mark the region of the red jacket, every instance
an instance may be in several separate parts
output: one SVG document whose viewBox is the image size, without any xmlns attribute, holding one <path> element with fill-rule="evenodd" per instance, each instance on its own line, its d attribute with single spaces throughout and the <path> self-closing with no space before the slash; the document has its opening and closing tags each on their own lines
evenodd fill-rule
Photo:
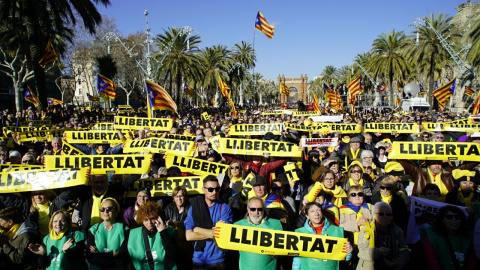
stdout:
<svg viewBox="0 0 480 270">
<path fill-rule="evenodd" d="M 286 160 L 279 160 L 266 163 L 267 164 L 257 163 L 257 164 L 252 161 L 245 161 L 235 158 L 231 155 L 223 154 L 223 157 L 229 161 L 230 162 L 237 161 L 241 163 L 242 167 L 246 170 L 253 172 L 255 175 L 259 175 L 265 177 L 266 179 L 270 179 L 270 173 L 280 167 L 286 164 Z"/>
</svg>

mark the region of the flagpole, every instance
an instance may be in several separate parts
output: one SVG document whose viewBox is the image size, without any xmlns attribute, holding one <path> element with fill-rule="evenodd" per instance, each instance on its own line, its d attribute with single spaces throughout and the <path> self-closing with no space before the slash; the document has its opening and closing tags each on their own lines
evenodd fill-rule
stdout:
<svg viewBox="0 0 480 270">
<path fill-rule="evenodd" d="M 252 44 L 254 56 L 255 56 L 255 40 L 256 28 L 254 27 L 253 40 L 253 44 Z M 252 79 L 254 79 L 255 78 L 254 73 L 255 65 L 253 65 L 252 68 Z M 256 79 L 254 82 L 254 90 L 256 93 Z M 255 20 L 254 24 L 255 26 L 256 21 L 256 17 Z"/>
<path fill-rule="evenodd" d="M 146 95 L 147 105 L 147 112 L 148 116 L 147 117 L 149 118 L 153 118 L 151 110 L 151 109 L 148 93 L 148 89 L 146 89 L 146 93 L 147 97 Z M 147 87 L 146 84 L 145 87 Z"/>
</svg>

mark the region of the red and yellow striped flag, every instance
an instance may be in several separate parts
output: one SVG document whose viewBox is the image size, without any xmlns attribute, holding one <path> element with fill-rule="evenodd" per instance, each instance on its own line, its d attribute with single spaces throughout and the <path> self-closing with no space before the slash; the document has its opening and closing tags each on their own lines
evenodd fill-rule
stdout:
<svg viewBox="0 0 480 270">
<path fill-rule="evenodd" d="M 97 80 L 97 89 L 98 93 L 103 95 L 108 98 L 113 99 L 117 98 L 116 97 L 116 91 L 115 93 L 116 84 L 111 80 L 106 77 L 99 74 L 98 73 Z"/>
<path fill-rule="evenodd" d="M 176 104 L 166 90 L 161 87 L 161 86 L 157 84 L 152 81 L 146 80 L 147 96 L 149 100 L 151 109 L 156 110 L 168 110 L 177 113 L 177 106 Z"/>
<path fill-rule="evenodd" d="M 280 93 L 286 96 L 289 96 L 291 92 L 291 91 L 284 83 L 280 82 L 280 90 L 279 88 Z"/>
<path fill-rule="evenodd" d="M 274 26 L 269 24 L 263 15 L 260 11 L 258 11 L 255 23 L 255 28 L 263 33 L 270 39 L 273 37 L 275 28 Z"/>
<path fill-rule="evenodd" d="M 438 100 L 439 106 L 440 108 L 444 108 L 445 105 L 448 101 L 450 97 L 454 95 L 456 78 L 454 78 L 446 84 L 438 88 L 432 92 L 432 95 Z"/>
<path fill-rule="evenodd" d="M 42 68 L 46 68 L 44 67 L 49 63 L 54 61 L 58 59 L 58 57 L 54 49 L 52 44 L 49 39 L 49 42 L 48 40 L 47 44 L 43 57 L 40 59 L 39 64 Z"/>
<path fill-rule="evenodd" d="M 347 86 L 348 90 L 348 105 L 352 105 L 354 104 L 356 100 L 356 96 L 357 96 L 363 93 L 364 87 L 362 81 L 362 76 L 360 76 L 353 81 Z"/>
<path fill-rule="evenodd" d="M 227 99 L 230 95 L 230 89 L 227 84 L 225 84 L 220 76 L 220 74 L 218 74 L 218 81 L 221 92 L 223 97 L 227 97 Z"/>
<path fill-rule="evenodd" d="M 473 108 L 472 114 L 474 115 L 478 115 L 480 112 L 480 93 L 479 93 L 475 101 Z"/>
<path fill-rule="evenodd" d="M 313 95 L 313 107 L 314 111 L 321 112 L 321 110 L 319 106 L 319 101 L 318 97 L 314 94 Z"/>
<path fill-rule="evenodd" d="M 472 96 L 475 92 L 470 88 L 472 87 L 466 86 L 465 85 L 465 90 L 464 94 L 468 96 Z"/>
</svg>

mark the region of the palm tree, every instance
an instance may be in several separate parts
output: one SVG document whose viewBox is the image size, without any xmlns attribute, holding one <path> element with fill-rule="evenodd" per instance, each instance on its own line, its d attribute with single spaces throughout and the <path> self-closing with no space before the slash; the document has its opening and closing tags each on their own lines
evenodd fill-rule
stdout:
<svg viewBox="0 0 480 270">
<path fill-rule="evenodd" d="M 321 74 L 322 78 L 323 81 L 329 85 L 334 84 L 335 86 L 338 82 L 338 72 L 337 68 L 331 65 L 327 65 L 324 69 Z"/>
<path fill-rule="evenodd" d="M 428 92 L 427 96 L 430 100 L 435 81 L 435 71 L 437 63 L 450 59 L 450 57 L 447 51 L 442 45 L 438 37 L 432 29 L 426 25 L 430 24 L 438 33 L 444 37 L 449 37 L 448 43 L 456 36 L 450 34 L 450 22 L 452 18 L 445 14 L 439 13 L 435 18 L 433 14 L 426 18 L 426 24 L 419 26 L 416 30 L 419 34 L 419 40 L 415 45 L 411 44 L 407 50 L 407 55 L 411 60 L 412 63 L 416 63 L 417 70 L 423 70 L 428 71 L 423 74 L 428 80 Z"/>
<path fill-rule="evenodd" d="M 254 50 L 252 44 L 242 41 L 240 44 L 238 43 L 235 44 L 232 54 L 233 61 L 235 64 L 230 75 L 231 79 L 236 78 L 238 81 L 239 86 L 240 85 L 239 94 L 240 100 L 238 105 L 243 106 L 244 94 L 242 87 L 242 82 L 244 78 L 245 72 L 249 69 L 255 67 L 256 55 Z"/>
<path fill-rule="evenodd" d="M 157 35 L 155 41 L 160 53 L 155 56 L 158 59 L 164 59 L 162 63 L 158 63 L 162 66 L 157 66 L 159 76 L 158 81 L 165 74 L 169 74 L 172 82 L 175 82 L 176 87 L 174 93 L 176 103 L 180 105 L 181 99 L 181 94 L 182 78 L 186 79 L 195 77 L 199 72 L 200 64 L 198 56 L 199 51 L 198 46 L 201 43 L 200 36 L 196 35 L 189 35 L 176 27 L 167 29 L 164 34 Z"/>
<path fill-rule="evenodd" d="M 372 58 L 367 68 L 368 69 L 372 70 L 375 75 L 383 75 L 387 77 L 388 81 L 390 97 L 390 104 L 393 105 L 393 83 L 394 79 L 402 79 L 411 69 L 404 52 L 407 43 L 407 39 L 403 32 L 404 31 L 397 32 L 394 30 L 387 34 L 383 33 L 378 38 L 374 40 L 372 52 L 373 52 Z"/>
<path fill-rule="evenodd" d="M 207 89 L 207 100 L 209 100 L 208 97 L 213 97 L 219 88 L 218 87 L 218 75 L 219 73 L 224 81 L 226 77 L 226 72 L 229 68 L 229 56 L 230 52 L 226 48 L 226 46 L 214 46 L 212 47 L 208 47 L 203 50 L 199 53 L 199 60 L 201 65 L 203 82 L 202 81 L 201 86 Z"/>
<path fill-rule="evenodd" d="M 75 13 L 78 13 L 85 27 L 91 34 L 95 33 L 95 28 L 101 21 L 101 16 L 95 5 L 100 3 L 106 6 L 110 4 L 110 0 L 46 0 L 42 1 L 32 0 L 4 0 L 0 2 L 0 25 L 1 29 L 0 40 L 13 51 L 20 47 L 22 53 L 26 56 L 29 63 L 33 68 L 35 75 L 35 80 L 37 88 L 37 92 L 40 103 L 39 109 L 46 106 L 47 102 L 47 92 L 45 72 L 43 68 L 38 63 L 43 55 L 48 40 L 50 40 L 60 55 L 64 50 L 62 42 L 62 38 L 68 38 L 73 33 L 66 26 L 70 24 L 75 25 L 76 23 Z"/>
<path fill-rule="evenodd" d="M 469 51 L 467 56 L 467 60 L 474 66 L 478 66 L 480 63 L 480 16 L 479 9 L 480 8 L 476 7 L 476 12 L 472 12 L 473 16 L 471 19 L 473 23 L 470 31 L 469 36 L 470 37 L 472 41 L 472 45 Z"/>
</svg>

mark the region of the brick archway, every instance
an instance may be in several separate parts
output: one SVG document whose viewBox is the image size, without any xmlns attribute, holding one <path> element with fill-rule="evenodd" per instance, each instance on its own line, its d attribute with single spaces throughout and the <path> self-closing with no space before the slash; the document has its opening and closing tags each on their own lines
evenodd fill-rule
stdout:
<svg viewBox="0 0 480 270">
<path fill-rule="evenodd" d="M 301 74 L 300 78 L 285 78 L 284 74 L 280 75 L 279 75 L 277 80 L 277 84 L 280 85 L 280 82 L 284 83 L 287 87 L 295 87 L 298 91 L 298 100 L 300 100 L 305 103 L 307 103 L 307 85 L 308 77 L 305 73 L 305 75 Z M 288 98 L 285 95 L 279 94 L 279 101 L 282 103 L 286 103 Z"/>
</svg>

